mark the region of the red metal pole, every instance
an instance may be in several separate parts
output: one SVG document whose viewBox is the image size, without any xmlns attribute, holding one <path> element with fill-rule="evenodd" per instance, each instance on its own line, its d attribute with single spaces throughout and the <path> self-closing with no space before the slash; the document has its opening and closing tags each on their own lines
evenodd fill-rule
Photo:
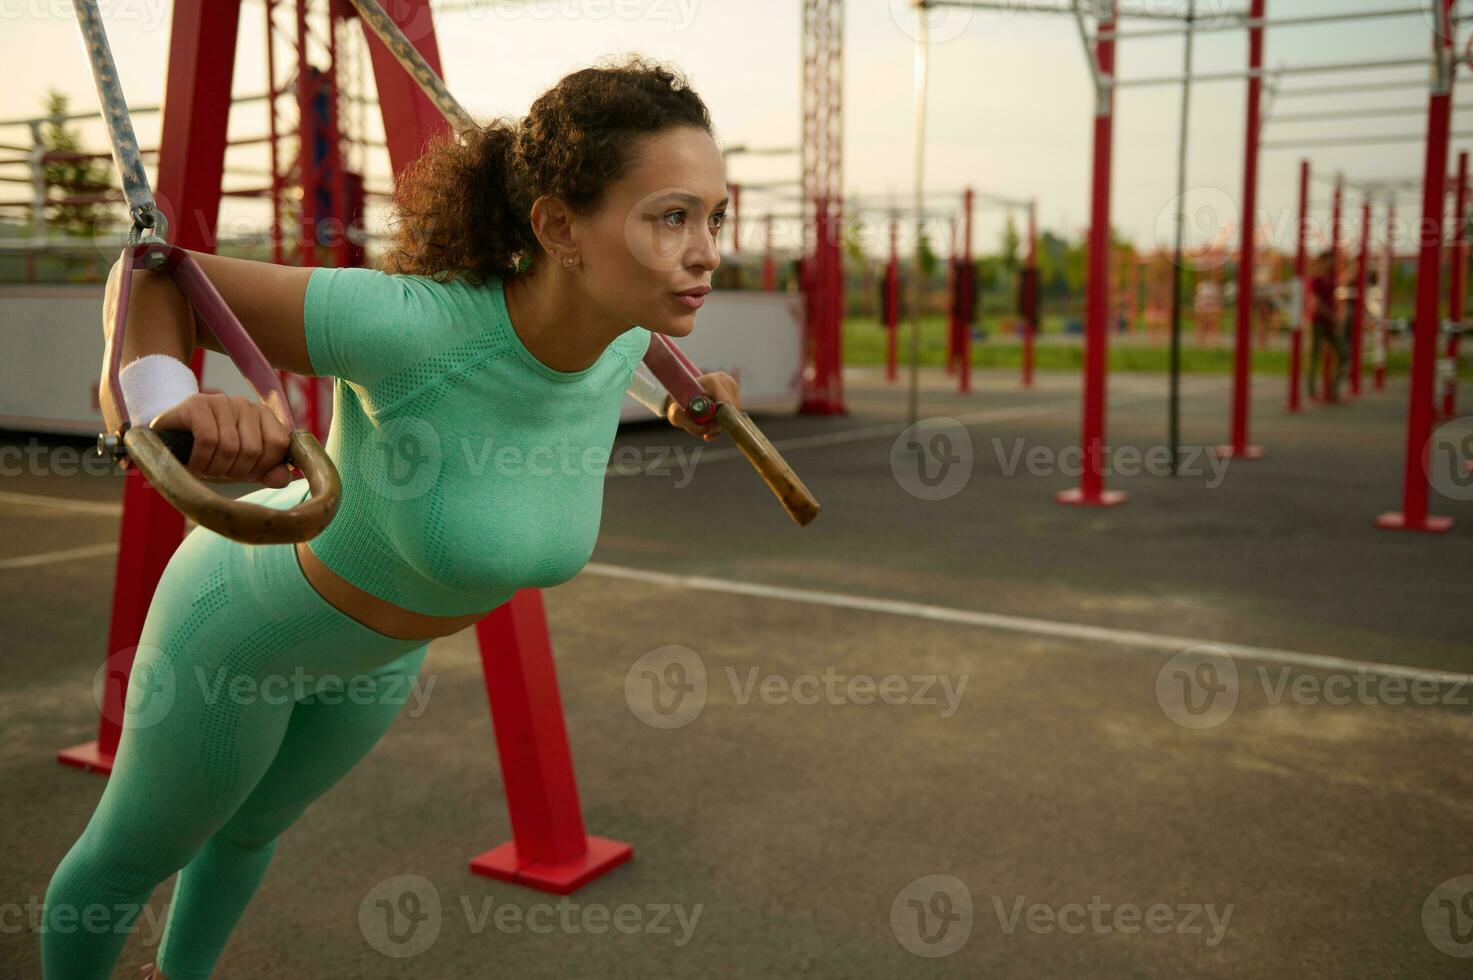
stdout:
<svg viewBox="0 0 1473 980">
<path fill-rule="evenodd" d="M 965 394 L 970 392 L 970 356 L 973 289 L 972 246 L 973 205 L 974 193 L 971 187 L 966 187 L 963 197 L 962 265 L 958 267 L 957 287 L 959 291 L 957 307 L 961 366 L 959 392 Z"/>
<path fill-rule="evenodd" d="M 1388 202 L 1387 225 L 1387 239 L 1383 262 L 1384 281 L 1383 288 L 1383 310 L 1381 327 L 1378 333 L 1378 360 L 1374 373 L 1374 386 L 1377 391 L 1384 390 L 1386 367 L 1389 354 L 1391 336 L 1389 326 L 1394 295 L 1396 203 L 1394 197 Z"/>
<path fill-rule="evenodd" d="M 1460 331 L 1465 314 L 1468 252 L 1466 225 L 1469 154 L 1463 151 L 1459 156 L 1459 162 L 1454 220 L 1454 243 L 1451 250 L 1452 258 L 1449 317 L 1455 327 L 1447 341 L 1446 355 L 1454 367 L 1443 394 L 1442 415 L 1449 418 L 1456 414 L 1457 375 L 1456 368 L 1459 353 Z"/>
<path fill-rule="evenodd" d="M 1362 352 L 1366 307 L 1365 296 L 1368 285 L 1371 243 L 1372 205 L 1368 196 L 1363 203 L 1362 217 L 1361 245 L 1358 261 L 1357 286 L 1350 341 L 1350 357 L 1349 374 L 1351 395 L 1356 398 L 1361 394 L 1362 380 Z"/>
<path fill-rule="evenodd" d="M 1254 307 L 1254 276 L 1257 192 L 1261 126 L 1262 67 L 1263 63 L 1265 0 L 1252 0 L 1249 17 L 1258 24 L 1249 31 L 1249 74 L 1247 95 L 1244 182 L 1238 278 L 1234 381 L 1230 445 L 1216 447 L 1219 455 L 1233 458 L 1256 459 L 1264 455 L 1262 448 L 1248 444 L 1248 435 L 1251 404 L 1250 384 L 1251 368 L 1251 332 Z"/>
<path fill-rule="evenodd" d="M 1093 142 L 1093 176 L 1090 239 L 1088 253 L 1085 355 L 1081 450 L 1081 482 L 1078 488 L 1058 493 L 1055 499 L 1060 503 L 1110 507 L 1127 499 L 1123 492 L 1104 490 L 1105 413 L 1110 271 L 1110 217 L 1113 135 L 1114 88 L 1112 84 L 1098 93 Z M 1108 15 L 1098 21 L 1100 32 L 1112 32 L 1096 43 L 1096 57 L 1099 73 L 1108 84 L 1115 76 L 1115 42 L 1112 35 L 1117 23 L 1117 0 L 1110 0 Z"/>
<path fill-rule="evenodd" d="M 1451 104 L 1455 71 L 1453 20 L 1454 0 L 1443 0 L 1440 10 L 1439 27 L 1433 34 L 1440 62 L 1429 101 L 1426 156 L 1423 187 L 1423 217 L 1419 229 L 1418 292 L 1413 342 L 1411 387 L 1404 471 L 1404 497 L 1402 511 L 1382 514 L 1376 521 L 1378 527 L 1443 533 L 1452 527 L 1452 518 L 1428 515 L 1428 460 L 1433 418 L 1433 386 L 1440 311 L 1440 280 L 1444 210 L 1450 137 Z"/>
<path fill-rule="evenodd" d="M 171 243 L 194 251 L 218 252 L 218 226 L 231 88 L 239 21 L 239 3 L 173 5 L 155 188 L 156 202 L 169 221 Z M 123 731 L 127 690 L 144 623 L 158 583 L 185 530 L 185 518 L 148 481 L 137 467 L 130 467 L 124 479 L 123 499 L 97 738 L 59 751 L 58 762 L 100 773 L 111 773 Z M 197 378 L 203 382 L 204 347 L 197 347 L 189 363 Z"/>
<path fill-rule="evenodd" d="M 887 338 L 887 357 L 886 379 L 894 382 L 897 377 L 897 350 L 899 282 L 898 241 L 898 216 L 892 215 L 889 240 L 890 252 L 886 273 L 887 289 L 885 319 Z"/>
<path fill-rule="evenodd" d="M 1299 205 L 1299 216 L 1295 265 L 1295 275 L 1299 282 L 1300 294 L 1300 305 L 1297 322 L 1290 338 L 1290 359 L 1288 400 L 1287 411 L 1291 413 L 1301 412 L 1301 371 L 1303 336 L 1306 326 L 1309 301 L 1308 260 L 1309 204 L 1311 172 L 1309 160 L 1302 160 L 1300 166 Z"/>
<path fill-rule="evenodd" d="M 1041 315 L 1037 273 L 1037 254 L 1038 242 L 1036 208 L 1036 200 L 1030 200 L 1028 211 L 1028 249 L 1026 267 L 1032 273 L 1027 277 L 1031 288 L 1035 289 L 1035 296 L 1030 305 L 1030 311 L 1024 327 L 1022 377 L 1023 387 L 1031 387 L 1033 383 L 1034 355 L 1034 342 L 1040 326 Z"/>
<path fill-rule="evenodd" d="M 740 237 L 740 210 L 741 188 L 740 184 L 732 183 L 730 189 L 732 244 L 732 251 L 735 256 L 739 256 L 741 252 Z"/>
</svg>

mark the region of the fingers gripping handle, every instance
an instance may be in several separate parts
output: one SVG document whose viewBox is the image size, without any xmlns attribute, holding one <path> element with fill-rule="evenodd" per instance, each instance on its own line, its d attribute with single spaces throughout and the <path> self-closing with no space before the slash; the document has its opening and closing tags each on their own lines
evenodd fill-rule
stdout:
<svg viewBox="0 0 1473 980">
<path fill-rule="evenodd" d="M 334 516 L 341 496 L 340 475 L 316 438 L 307 430 L 292 431 L 288 460 L 307 476 L 310 496 L 291 509 L 280 509 L 242 502 L 220 495 L 190 472 L 176 455 L 181 449 L 186 460 L 194 439 L 190 433 L 176 430 L 160 431 L 141 426 L 128 426 L 122 440 L 132 460 L 149 481 L 174 506 L 202 526 L 231 539 L 252 544 L 287 543 L 310 539 L 323 530 Z"/>
<path fill-rule="evenodd" d="M 757 470 L 763 480 L 778 498 L 784 508 L 798 525 L 805 526 L 817 517 L 821 508 L 816 499 L 746 413 L 730 403 L 713 400 L 700 385 L 694 366 L 679 349 L 663 335 L 655 334 L 645 356 L 645 362 L 676 401 L 696 421 L 702 423 L 715 419 Z"/>
</svg>

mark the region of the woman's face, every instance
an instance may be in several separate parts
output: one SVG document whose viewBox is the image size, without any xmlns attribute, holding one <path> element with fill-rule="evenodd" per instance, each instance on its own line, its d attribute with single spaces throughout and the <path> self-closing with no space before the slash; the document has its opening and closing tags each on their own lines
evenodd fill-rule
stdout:
<svg viewBox="0 0 1473 980">
<path fill-rule="evenodd" d="M 579 243 L 584 284 L 590 294 L 621 320 L 668 336 L 683 337 L 692 332 L 701 297 L 678 298 L 676 294 L 709 289 L 713 272 L 721 262 L 717 241 L 728 203 L 724 157 L 710 135 L 698 127 L 679 126 L 643 138 L 629 171 L 606 191 L 602 210 L 574 234 Z"/>
</svg>

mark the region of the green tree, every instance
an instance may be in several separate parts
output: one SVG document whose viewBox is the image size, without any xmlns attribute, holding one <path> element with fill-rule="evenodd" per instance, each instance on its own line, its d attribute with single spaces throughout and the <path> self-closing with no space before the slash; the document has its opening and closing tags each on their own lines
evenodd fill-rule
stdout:
<svg viewBox="0 0 1473 980">
<path fill-rule="evenodd" d="M 42 166 L 49 201 L 52 188 L 58 188 L 63 196 L 93 195 L 115 189 L 112 163 L 108 160 L 84 159 L 66 159 L 47 162 Z M 101 203 L 57 203 L 48 204 L 47 224 L 57 233 L 85 237 L 91 235 L 96 225 L 106 221 L 109 205 Z M 51 117 L 42 127 L 42 142 L 47 151 L 69 153 L 81 152 L 80 138 L 76 130 L 67 127 L 61 118 L 67 113 L 69 100 L 66 94 L 54 88 L 49 90 L 46 99 L 46 114 Z"/>
<path fill-rule="evenodd" d="M 1001 260 L 1004 271 L 1010 276 L 1017 268 L 1020 260 L 1020 249 L 1021 241 L 1011 211 L 1009 211 L 1002 235 L 1002 243 Z"/>
</svg>

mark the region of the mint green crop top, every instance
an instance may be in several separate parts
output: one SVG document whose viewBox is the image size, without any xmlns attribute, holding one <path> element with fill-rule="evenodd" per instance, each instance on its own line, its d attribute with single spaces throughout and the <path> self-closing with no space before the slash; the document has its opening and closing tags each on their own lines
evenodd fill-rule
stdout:
<svg viewBox="0 0 1473 980">
<path fill-rule="evenodd" d="M 652 338 L 649 330 L 635 325 L 614 340 L 591 367 L 573 372 L 558 371 L 537 360 L 512 328 L 500 278 L 481 286 L 355 267 L 320 268 L 309 275 L 303 323 L 308 353 L 315 374 L 334 377 L 333 418 L 325 448 L 342 475 L 342 499 L 334 519 L 309 545 L 325 565 L 345 580 L 377 597 L 423 614 L 449 616 L 493 609 L 520 589 L 550 587 L 575 577 L 592 555 L 601 519 L 605 475 L 626 389 Z"/>
</svg>

